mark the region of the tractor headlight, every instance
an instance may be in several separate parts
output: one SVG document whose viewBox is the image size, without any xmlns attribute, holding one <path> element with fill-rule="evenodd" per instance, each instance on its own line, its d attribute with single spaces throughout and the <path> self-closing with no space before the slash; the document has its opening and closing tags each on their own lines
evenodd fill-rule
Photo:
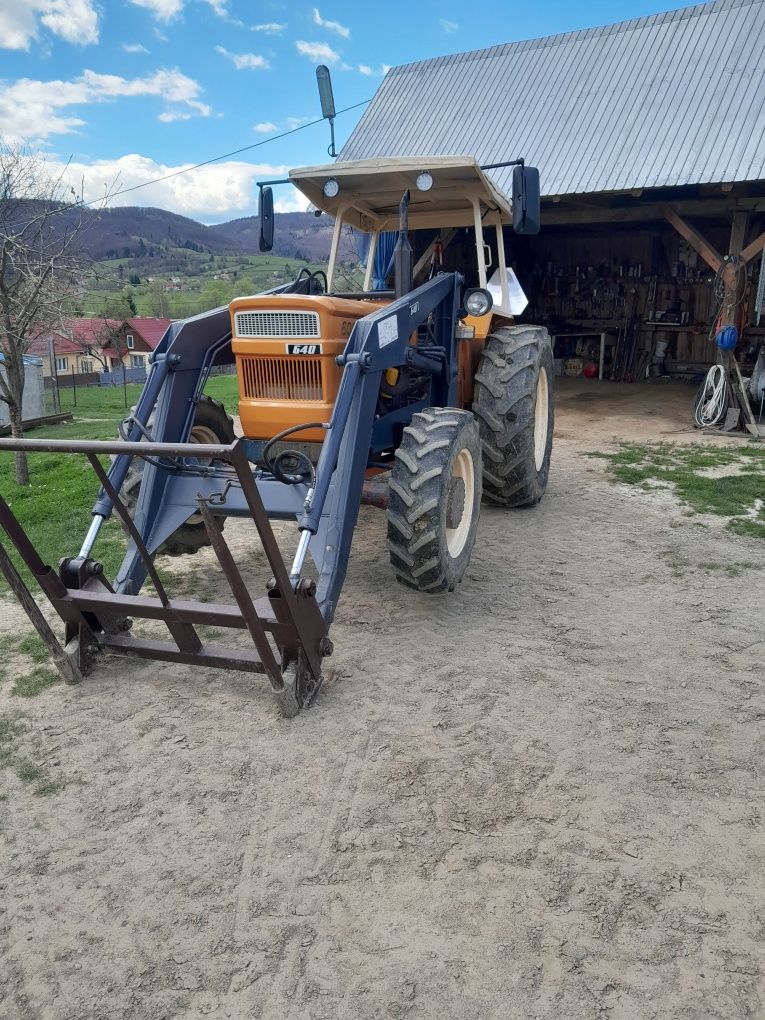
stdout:
<svg viewBox="0 0 765 1020">
<path fill-rule="evenodd" d="M 464 307 L 467 314 L 478 317 L 485 315 L 490 311 L 493 305 L 493 300 L 491 294 L 486 290 L 481 288 L 477 288 L 466 291 L 463 300 Z"/>
<path fill-rule="evenodd" d="M 431 174 L 427 171 L 421 171 L 416 178 L 416 186 L 419 191 L 426 192 L 432 188 L 433 184 L 433 179 Z"/>
</svg>

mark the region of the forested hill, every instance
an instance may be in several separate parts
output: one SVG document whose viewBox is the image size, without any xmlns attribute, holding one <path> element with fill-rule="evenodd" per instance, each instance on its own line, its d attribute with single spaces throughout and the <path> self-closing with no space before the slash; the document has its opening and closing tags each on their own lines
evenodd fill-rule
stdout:
<svg viewBox="0 0 765 1020">
<path fill-rule="evenodd" d="M 96 211 L 86 210 L 87 227 L 83 236 L 84 254 L 96 261 L 120 258 L 141 259 L 164 253 L 171 247 L 216 255 L 258 254 L 258 217 L 247 217 L 209 226 L 162 209 L 138 207 L 123 207 Z M 277 213 L 275 219 L 274 256 L 324 262 L 328 257 L 333 221 L 326 216 L 316 217 L 310 213 Z M 63 230 L 81 215 L 75 208 L 55 218 Z"/>
</svg>

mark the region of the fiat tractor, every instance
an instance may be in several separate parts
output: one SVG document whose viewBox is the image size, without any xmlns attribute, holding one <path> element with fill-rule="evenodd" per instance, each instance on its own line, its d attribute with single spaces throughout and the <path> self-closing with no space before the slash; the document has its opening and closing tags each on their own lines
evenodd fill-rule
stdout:
<svg viewBox="0 0 765 1020">
<path fill-rule="evenodd" d="M 42 451 L 85 456 L 100 483 L 89 528 L 78 549 L 53 567 L 43 562 L 7 502 L 0 495 L 0 525 L 65 626 L 63 642 L 53 633 L 11 557 L 0 546 L 0 565 L 66 678 L 73 682 L 92 666 L 98 652 L 266 674 L 284 716 L 293 716 L 312 701 L 322 681 L 322 660 L 333 651 L 329 634 L 345 577 L 361 501 L 385 507 L 390 564 L 398 583 L 428 596 L 451 592 L 466 572 L 476 539 L 481 500 L 509 509 L 538 503 L 547 485 L 553 433 L 553 361 L 549 335 L 541 327 L 514 323 L 526 301 L 506 258 L 505 237 L 539 230 L 539 172 L 521 162 L 481 167 L 471 157 L 426 157 L 338 163 L 294 170 L 285 181 L 260 184 L 260 249 L 270 251 L 274 240 L 274 186 L 297 188 L 317 212 L 335 218 L 327 273 L 303 270 L 293 282 L 170 325 L 156 350 L 139 400 L 115 441 L 1 439 L 0 451 Z M 222 603 L 170 597 L 156 556 L 192 552 L 211 545 L 232 595 Z M 247 577 L 225 538 L 224 523 L 228 517 L 252 519 L 268 566 L 260 589 Z M 238 380 L 240 429 L 204 388 L 214 368 L 234 364 Z M 115 577 L 108 578 L 98 555 L 99 542 L 115 542 L 114 530 L 102 526 L 115 515 L 127 537 L 126 553 Z M 350 232 L 365 253 L 365 278 L 349 290 L 345 244 Z M 216 644 L 201 636 L 199 625 L 245 631 L 250 641 Z M 286 562 L 272 525 L 274 521 L 291 522 L 294 536 Z M 130 633 L 135 620 L 155 621 L 168 631 L 160 641 L 151 628 Z M 511 182 L 508 194 L 490 174 Z"/>
</svg>

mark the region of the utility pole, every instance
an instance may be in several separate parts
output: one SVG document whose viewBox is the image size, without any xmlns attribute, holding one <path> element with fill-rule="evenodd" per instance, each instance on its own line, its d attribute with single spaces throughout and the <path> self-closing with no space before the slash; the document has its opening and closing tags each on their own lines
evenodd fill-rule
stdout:
<svg viewBox="0 0 765 1020">
<path fill-rule="evenodd" d="M 61 412 L 59 393 L 57 369 L 53 336 L 48 336 L 48 353 L 51 370 L 51 376 L 53 383 L 52 391 L 53 393 L 53 408 L 55 415 Z"/>
</svg>

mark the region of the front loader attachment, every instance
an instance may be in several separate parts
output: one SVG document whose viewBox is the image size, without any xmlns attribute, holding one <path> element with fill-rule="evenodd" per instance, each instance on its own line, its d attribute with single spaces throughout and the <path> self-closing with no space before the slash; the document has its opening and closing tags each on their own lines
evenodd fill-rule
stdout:
<svg viewBox="0 0 765 1020">
<path fill-rule="evenodd" d="M 228 445 L 185 443 L 206 372 L 230 342 L 221 309 L 172 326 L 164 338 L 123 442 L 0 439 L 0 451 L 44 452 L 86 457 L 101 485 L 90 527 L 77 556 L 60 560 L 58 570 L 43 562 L 7 503 L 0 495 L 0 526 L 66 626 L 64 647 L 57 641 L 7 553 L 0 547 L 0 566 L 66 679 L 72 681 L 88 668 L 93 651 L 102 650 L 127 656 L 265 673 L 285 714 L 292 715 L 313 698 L 322 680 L 322 659 L 333 651 L 328 634 L 344 582 L 365 478 L 368 469 L 389 466 L 412 415 L 428 406 L 455 406 L 457 369 L 455 326 L 461 305 L 463 277 L 445 272 L 356 322 L 338 362 L 344 369 L 318 461 L 306 474 L 283 475 L 245 438 Z M 195 515 L 200 516 L 233 598 L 226 604 L 171 598 L 155 565 L 155 556 L 168 536 Z M 222 532 L 222 520 L 231 516 L 253 520 L 271 573 L 262 596 L 254 599 Z M 115 513 L 127 538 L 126 556 L 113 581 L 107 580 L 93 550 L 103 522 Z M 420 381 L 410 403 L 387 411 L 379 402 L 382 374 L 400 365 L 417 372 Z M 200 637 L 199 625 L 247 631 L 251 646 L 214 646 Z M 291 521 L 300 536 L 288 571 L 271 525 L 272 520 Z M 144 462 L 140 491 L 131 515 L 121 491 L 134 457 Z M 130 634 L 132 619 L 162 622 L 168 633 L 163 640 Z M 156 594 L 139 594 L 147 578 Z M 309 555 L 315 569 L 309 577 L 304 570 Z M 155 420 L 153 436 L 147 427 L 152 410 Z M 100 459 L 113 457 L 108 472 Z"/>
<path fill-rule="evenodd" d="M 196 502 L 234 601 L 225 605 L 170 597 L 141 535 L 97 455 L 136 455 L 159 462 L 194 464 L 200 448 L 192 444 L 3 440 L 2 447 L 86 456 L 156 592 L 156 597 L 115 591 L 95 559 L 62 559 L 58 572 L 43 562 L 7 503 L 0 495 L 0 525 L 65 625 L 65 647 L 59 644 L 6 551 L 0 545 L 0 569 L 23 605 L 65 679 L 70 683 L 89 670 L 94 651 L 103 650 L 127 656 L 266 674 L 275 693 L 298 708 L 312 700 L 321 682 L 321 659 L 332 651 L 325 621 L 315 599 L 316 584 L 305 578 L 293 588 L 241 440 L 229 446 L 205 446 L 205 456 L 216 461 L 215 477 L 223 475 L 229 488 L 236 488 L 254 523 L 272 574 L 265 597 L 253 600 L 212 508 L 220 505 L 221 493 L 198 494 Z M 248 631 L 252 647 L 219 646 L 204 642 L 196 629 L 200 625 Z M 168 631 L 166 640 L 133 637 L 126 621 L 136 619 L 160 621 Z"/>
</svg>

